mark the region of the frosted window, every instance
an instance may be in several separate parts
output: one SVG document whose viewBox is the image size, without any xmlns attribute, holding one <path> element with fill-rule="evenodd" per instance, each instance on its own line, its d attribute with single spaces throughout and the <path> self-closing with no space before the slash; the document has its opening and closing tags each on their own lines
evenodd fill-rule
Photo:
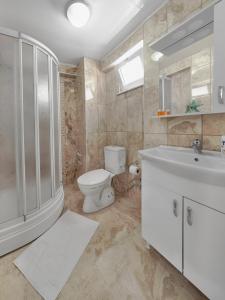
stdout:
<svg viewBox="0 0 225 300">
<path fill-rule="evenodd" d="M 124 64 L 119 68 L 119 72 L 122 82 L 125 87 L 136 82 L 142 81 L 144 77 L 144 73 L 143 64 L 141 60 L 140 56 L 138 56 Z"/>
<path fill-rule="evenodd" d="M 40 178 L 41 184 L 41 203 L 45 203 L 47 201 L 51 198 L 51 167 L 50 144 L 50 112 L 49 89 L 48 66 L 48 56 L 44 53 L 38 49 L 37 55 L 38 71 L 38 77 L 37 96 L 39 112 L 39 129 L 40 151 L 40 170 L 41 180 Z"/>
</svg>

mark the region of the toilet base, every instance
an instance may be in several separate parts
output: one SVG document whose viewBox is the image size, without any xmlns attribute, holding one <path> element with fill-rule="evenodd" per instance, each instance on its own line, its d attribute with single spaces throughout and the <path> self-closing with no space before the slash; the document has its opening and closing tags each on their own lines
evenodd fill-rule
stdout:
<svg viewBox="0 0 225 300">
<path fill-rule="evenodd" d="M 83 212 L 88 213 L 92 213 L 98 211 L 111 205 L 115 200 L 115 194 L 114 189 L 110 186 L 111 187 L 107 187 L 100 192 L 92 193 L 86 196 L 84 200 L 83 208 Z"/>
</svg>

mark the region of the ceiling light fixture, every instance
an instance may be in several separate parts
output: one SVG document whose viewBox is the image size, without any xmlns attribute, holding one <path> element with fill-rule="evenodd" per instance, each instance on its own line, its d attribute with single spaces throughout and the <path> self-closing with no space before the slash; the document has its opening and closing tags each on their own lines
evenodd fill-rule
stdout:
<svg viewBox="0 0 225 300">
<path fill-rule="evenodd" d="M 71 4 L 71 1 L 67 9 L 67 16 L 72 25 L 76 27 L 80 28 L 86 25 L 90 18 L 90 16 L 91 14 L 89 5 L 85 2 L 81 0 L 77 1 L 73 1 Z"/>
</svg>

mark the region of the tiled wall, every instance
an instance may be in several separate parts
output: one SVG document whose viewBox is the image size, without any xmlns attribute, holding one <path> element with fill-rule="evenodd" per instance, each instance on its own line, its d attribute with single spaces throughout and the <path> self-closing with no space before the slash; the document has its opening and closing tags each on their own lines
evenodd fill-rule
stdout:
<svg viewBox="0 0 225 300">
<path fill-rule="evenodd" d="M 68 75 L 61 75 L 60 78 L 61 119 L 62 137 L 62 153 L 63 175 L 63 180 L 64 184 L 74 183 L 76 178 L 84 171 L 85 153 L 85 146 L 84 148 L 85 140 L 85 123 L 85 116 L 83 103 L 82 98 L 82 91 L 81 78 Z M 61 65 L 59 70 L 64 73 L 72 74 L 74 73 L 79 74 L 79 69 Z"/>
<path fill-rule="evenodd" d="M 84 71 L 85 97 L 84 101 L 85 103 L 85 113 L 86 121 L 85 125 L 86 133 L 86 171 L 100 168 L 104 168 L 104 147 L 107 143 L 106 126 L 106 117 L 105 94 L 105 74 L 100 70 L 100 66 L 98 62 L 92 59 L 86 58 L 83 59 Z"/>
<path fill-rule="evenodd" d="M 134 163 L 138 159 L 137 152 L 139 149 L 143 148 L 143 111 L 142 107 L 143 93 L 143 86 L 130 91 L 118 95 L 118 87 L 120 83 L 117 70 L 114 68 L 107 69 L 115 59 L 119 57 L 130 48 L 143 39 L 143 32 L 142 29 L 136 31 L 133 35 L 114 51 L 103 60 L 102 65 L 106 70 L 106 121 L 107 143 L 126 147 L 127 151 L 127 160 L 128 164 Z"/>
</svg>

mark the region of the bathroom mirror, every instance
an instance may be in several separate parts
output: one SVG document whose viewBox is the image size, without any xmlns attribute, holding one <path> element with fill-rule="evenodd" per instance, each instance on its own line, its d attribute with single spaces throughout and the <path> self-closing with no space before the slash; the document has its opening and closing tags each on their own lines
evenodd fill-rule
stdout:
<svg viewBox="0 0 225 300">
<path fill-rule="evenodd" d="M 160 39 L 149 45 L 150 49 L 151 62 L 157 65 L 159 86 L 159 111 L 154 113 L 159 116 L 209 113 L 213 112 L 212 93 L 213 71 L 213 64 L 214 6 L 212 5 L 197 13 L 180 25 L 172 30 Z"/>
</svg>

